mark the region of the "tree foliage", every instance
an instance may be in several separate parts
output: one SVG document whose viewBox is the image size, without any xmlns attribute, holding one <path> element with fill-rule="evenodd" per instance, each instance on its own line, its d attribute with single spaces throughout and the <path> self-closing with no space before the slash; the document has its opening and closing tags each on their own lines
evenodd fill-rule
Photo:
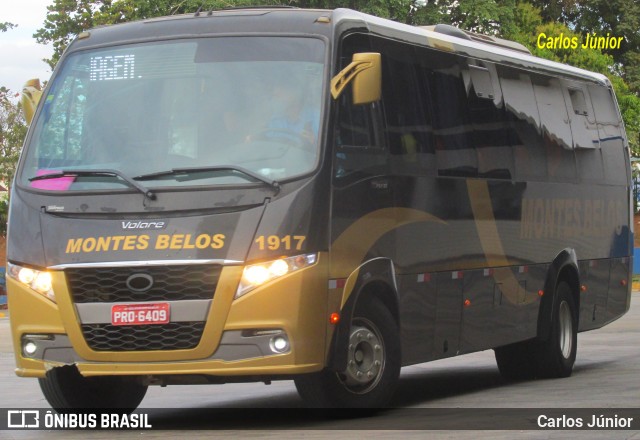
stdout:
<svg viewBox="0 0 640 440">
<path fill-rule="evenodd" d="M 600 49 L 567 49 L 557 48 L 551 49 L 538 47 L 537 43 L 538 35 L 542 33 L 549 36 L 558 36 L 562 34 L 569 38 L 578 37 L 578 45 L 582 44 L 582 34 L 572 30 L 565 24 L 560 21 L 544 21 L 542 9 L 524 2 L 518 4 L 515 13 L 514 33 L 505 35 L 505 38 L 516 40 L 529 48 L 533 55 L 555 61 L 567 64 L 606 75 L 612 83 L 626 128 L 631 150 L 634 156 L 640 156 L 640 98 L 637 93 L 624 79 L 623 66 L 616 61 L 613 55 Z"/>
<path fill-rule="evenodd" d="M 19 103 L 14 102 L 16 95 L 4 87 L 0 87 L 0 181 L 9 187 L 12 182 L 15 168 L 22 146 L 23 141 L 26 134 L 27 128 Z"/>
<path fill-rule="evenodd" d="M 14 24 L 9 22 L 0 22 L 0 32 L 5 32 L 13 28 L 17 27 L 18 26 Z"/>
<path fill-rule="evenodd" d="M 4 87 L 0 87 L 0 182 L 9 189 L 13 180 L 16 166 L 27 129 L 19 104 L 14 101 L 16 95 Z M 6 235 L 6 228 L 8 205 L 8 197 L 7 200 L 0 200 L 0 236 Z"/>
</svg>

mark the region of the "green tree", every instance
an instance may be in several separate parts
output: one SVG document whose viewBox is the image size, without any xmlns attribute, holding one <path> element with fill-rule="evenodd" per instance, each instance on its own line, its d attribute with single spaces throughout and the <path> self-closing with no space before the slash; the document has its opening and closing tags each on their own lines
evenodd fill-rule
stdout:
<svg viewBox="0 0 640 440">
<path fill-rule="evenodd" d="M 18 26 L 14 24 L 9 22 L 0 22 L 0 32 L 5 32 L 13 28 L 17 27 Z"/>
<path fill-rule="evenodd" d="M 27 130 L 27 126 L 19 103 L 14 101 L 18 95 L 11 92 L 5 87 L 0 87 L 0 181 L 9 187 L 12 182 L 17 162 Z"/>
<path fill-rule="evenodd" d="M 612 55 L 615 61 L 623 65 L 622 74 L 626 81 L 636 93 L 640 93 L 640 66 L 638 62 L 640 57 L 640 3 L 636 0 L 580 0 L 579 15 L 574 19 L 575 31 L 584 34 L 593 32 L 599 35 L 605 35 L 609 33 L 614 36 L 624 37 L 624 42 L 621 48 L 603 50 L 606 53 Z"/>
<path fill-rule="evenodd" d="M 14 100 L 17 96 L 4 87 L 0 87 L 0 180 L 9 190 L 13 179 L 17 163 L 27 129 L 20 106 Z M 0 203 L 0 235 L 6 235 L 6 220 L 8 206 L 5 199 L 4 203 Z"/>
<path fill-rule="evenodd" d="M 529 47 L 533 55 L 592 71 L 601 73 L 607 76 L 612 83 L 625 125 L 632 153 L 635 156 L 640 156 L 640 98 L 625 81 L 621 71 L 622 66 L 616 62 L 613 56 L 604 52 L 600 49 L 567 49 L 557 48 L 551 49 L 538 47 L 537 43 L 538 35 L 543 33 L 549 36 L 558 36 L 562 34 L 569 38 L 577 37 L 580 45 L 582 42 L 582 35 L 573 31 L 566 25 L 560 22 L 544 22 L 539 9 L 525 3 L 518 4 L 516 15 L 516 27 L 520 31 L 513 35 L 507 36 Z M 533 25 L 535 30 L 531 32 Z"/>
<path fill-rule="evenodd" d="M 625 38 L 621 48 L 606 49 L 602 52 L 612 56 L 615 62 L 620 66 L 620 73 L 633 93 L 640 95 L 640 2 L 634 0 L 530 0 L 532 4 L 538 7 L 545 22 L 557 22 L 565 24 L 579 34 L 595 33 L 600 36 L 604 36 L 608 33 L 613 36 Z"/>
<path fill-rule="evenodd" d="M 9 190 L 14 175 L 16 166 L 23 140 L 26 134 L 26 126 L 19 105 L 14 102 L 11 98 L 17 98 L 17 94 L 12 97 L 12 93 L 3 85 L 0 89 L 0 183 L 3 183 Z M 0 199 L 0 235 L 6 236 L 8 207 L 8 195 L 6 199 Z M 8 22 L 2 22 L 0 25 L 0 32 L 5 32 L 17 26 Z"/>
</svg>

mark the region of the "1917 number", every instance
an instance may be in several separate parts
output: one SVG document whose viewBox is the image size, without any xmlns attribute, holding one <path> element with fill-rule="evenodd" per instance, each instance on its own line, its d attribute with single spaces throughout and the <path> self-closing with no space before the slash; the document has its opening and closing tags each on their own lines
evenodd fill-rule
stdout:
<svg viewBox="0 0 640 440">
<path fill-rule="evenodd" d="M 281 237 L 274 235 L 268 236 L 258 236 L 255 241 L 257 243 L 259 250 L 263 250 L 267 249 L 272 250 L 277 250 L 281 249 L 288 250 L 294 249 L 297 250 L 301 250 L 306 237 L 297 235 L 292 236 L 288 235 Z"/>
</svg>

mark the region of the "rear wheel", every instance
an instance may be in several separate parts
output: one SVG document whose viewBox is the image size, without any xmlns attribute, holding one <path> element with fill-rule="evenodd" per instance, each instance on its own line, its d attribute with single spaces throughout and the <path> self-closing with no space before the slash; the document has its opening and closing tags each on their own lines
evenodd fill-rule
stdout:
<svg viewBox="0 0 640 440">
<path fill-rule="evenodd" d="M 314 374 L 301 376 L 295 380 L 296 387 L 300 395 L 310 406 L 319 407 L 373 408 L 386 405 L 396 388 L 401 366 L 399 333 L 395 319 L 386 307 L 377 298 L 357 306 L 350 328 L 347 361 L 347 368 L 339 373 L 327 370 Z"/>
<path fill-rule="evenodd" d="M 499 370 L 503 377 L 513 380 L 523 380 L 538 377 L 570 377 L 576 359 L 578 318 L 577 310 L 570 286 L 564 281 L 559 283 L 557 287 L 549 337 L 545 340 L 534 339 L 496 348 L 495 355 Z"/>
<path fill-rule="evenodd" d="M 73 365 L 55 368 L 47 372 L 46 377 L 39 380 L 40 387 L 48 403 L 59 412 L 63 412 L 68 409 L 102 408 L 121 409 L 125 412 L 131 412 L 136 409 L 143 399 L 147 390 L 147 386 L 141 384 L 135 377 L 117 376 L 83 377 Z"/>
<path fill-rule="evenodd" d="M 577 352 L 577 337 L 578 319 L 577 308 L 569 285 L 565 281 L 558 284 L 550 335 L 549 339 L 540 344 L 538 371 L 540 377 L 567 377 L 571 375 Z"/>
</svg>

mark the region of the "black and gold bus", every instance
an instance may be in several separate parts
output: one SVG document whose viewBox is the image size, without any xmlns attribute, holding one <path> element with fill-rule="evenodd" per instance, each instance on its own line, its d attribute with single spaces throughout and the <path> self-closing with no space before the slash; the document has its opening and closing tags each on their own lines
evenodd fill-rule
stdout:
<svg viewBox="0 0 640 440">
<path fill-rule="evenodd" d="M 13 187 L 8 234 L 9 305 L 18 376 L 37 378 L 52 407 L 137 407 L 149 386 L 293 379 L 302 397 L 315 406 L 372 407 L 388 403 L 403 366 L 494 348 L 500 373 L 509 378 L 569 376 L 576 358 L 577 332 L 598 328 L 622 316 L 630 306 L 632 238 L 629 148 L 610 82 L 601 75 L 533 57 L 519 44 L 439 25 L 426 28 L 410 27 L 341 8 L 333 11 L 261 8 L 200 12 L 93 29 L 80 34 L 63 55 L 35 111 Z"/>
</svg>

